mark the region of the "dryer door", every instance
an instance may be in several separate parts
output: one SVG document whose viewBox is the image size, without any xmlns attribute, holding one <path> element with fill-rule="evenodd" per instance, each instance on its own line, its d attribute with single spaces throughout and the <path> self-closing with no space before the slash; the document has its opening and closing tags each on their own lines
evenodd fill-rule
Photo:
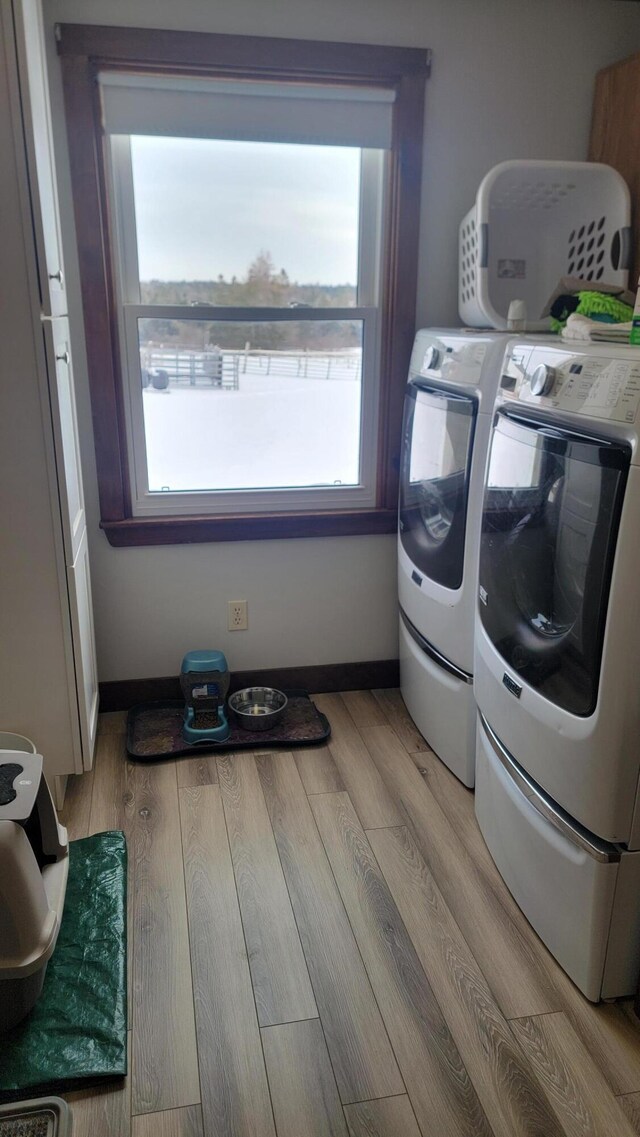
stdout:
<svg viewBox="0 0 640 1137">
<path fill-rule="evenodd" d="M 477 405 L 473 398 L 429 386 L 413 379 L 407 386 L 403 428 L 400 498 L 400 535 L 404 549 L 420 573 L 451 589 L 457 589 L 462 584 L 468 490 L 474 427 Z"/>
<path fill-rule="evenodd" d="M 588 716 L 595 710 L 610 582 L 619 521 L 630 458 L 629 447 L 554 429 L 549 425 L 522 420 L 499 411 L 494 427 L 484 498 L 480 559 L 480 613 L 486 632 L 511 669 L 552 702 L 575 715 Z"/>
</svg>

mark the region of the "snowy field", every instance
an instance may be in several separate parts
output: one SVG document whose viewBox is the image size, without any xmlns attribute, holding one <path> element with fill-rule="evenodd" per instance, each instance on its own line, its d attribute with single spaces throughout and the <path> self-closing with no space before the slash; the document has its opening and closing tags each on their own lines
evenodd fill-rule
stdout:
<svg viewBox="0 0 640 1137">
<path fill-rule="evenodd" d="M 238 391 L 171 385 L 167 391 L 145 388 L 143 397 L 150 490 L 245 489 L 343 484 L 352 485 L 358 483 L 361 385 L 352 368 L 344 368 L 344 378 L 299 378 L 276 373 L 279 365 L 272 361 L 270 374 L 240 373 Z"/>
</svg>

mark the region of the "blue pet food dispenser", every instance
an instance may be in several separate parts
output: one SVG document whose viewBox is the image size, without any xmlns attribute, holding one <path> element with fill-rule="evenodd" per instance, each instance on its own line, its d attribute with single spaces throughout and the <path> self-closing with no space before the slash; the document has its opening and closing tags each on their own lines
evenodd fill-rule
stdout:
<svg viewBox="0 0 640 1137">
<path fill-rule="evenodd" d="M 225 656 L 221 651 L 209 650 L 197 650 L 186 653 L 182 662 L 180 682 L 185 701 L 183 736 L 188 743 L 207 741 L 223 742 L 228 738 L 230 732 L 224 704 L 230 683 L 229 671 Z"/>
</svg>

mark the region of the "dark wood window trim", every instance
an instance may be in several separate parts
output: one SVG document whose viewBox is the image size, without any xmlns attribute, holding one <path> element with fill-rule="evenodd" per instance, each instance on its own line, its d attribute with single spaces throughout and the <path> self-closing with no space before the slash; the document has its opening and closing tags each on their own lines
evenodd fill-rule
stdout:
<svg viewBox="0 0 640 1137">
<path fill-rule="evenodd" d="M 424 94 L 430 54 L 420 49 L 71 24 L 58 26 L 58 51 L 61 58 L 80 269 L 99 488 L 101 524 L 111 544 L 121 546 L 380 533 L 392 533 L 396 529 L 399 456 L 403 395 L 414 330 L 422 156 Z M 391 169 L 381 303 L 380 390 L 376 507 L 352 511 L 158 517 L 132 516 L 113 277 L 107 235 L 108 213 L 102 152 L 97 72 L 107 68 L 260 78 L 374 84 L 395 90 Z"/>
</svg>

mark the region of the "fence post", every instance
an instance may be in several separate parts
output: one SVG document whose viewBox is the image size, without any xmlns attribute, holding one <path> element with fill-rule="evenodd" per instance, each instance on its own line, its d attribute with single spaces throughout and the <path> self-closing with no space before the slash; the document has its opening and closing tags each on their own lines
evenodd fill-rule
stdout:
<svg viewBox="0 0 640 1137">
<path fill-rule="evenodd" d="M 250 350 L 250 341 L 246 341 L 244 350 L 243 371 L 246 374 L 247 368 L 248 355 Z"/>
</svg>

